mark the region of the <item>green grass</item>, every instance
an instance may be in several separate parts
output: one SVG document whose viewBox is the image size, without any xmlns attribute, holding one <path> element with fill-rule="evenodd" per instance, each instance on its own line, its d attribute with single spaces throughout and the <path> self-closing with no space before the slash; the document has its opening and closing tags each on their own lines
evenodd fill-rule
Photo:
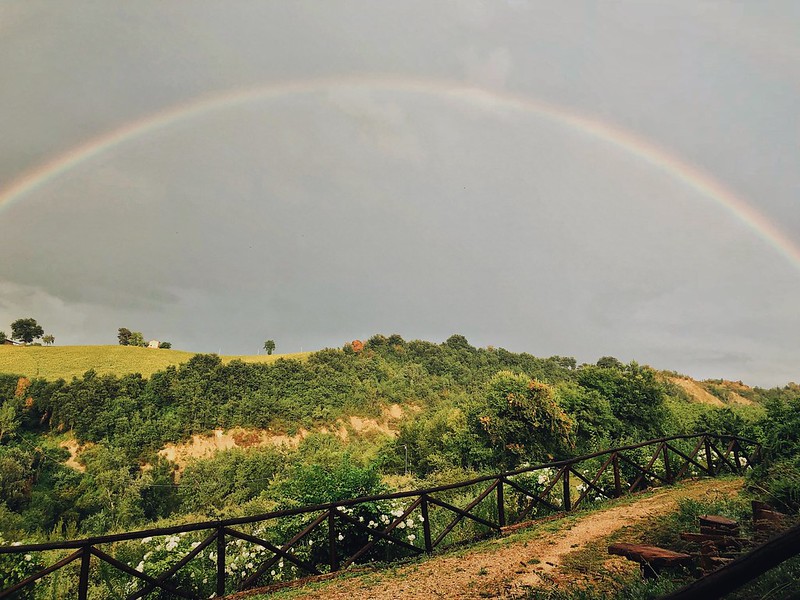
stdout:
<svg viewBox="0 0 800 600">
<path fill-rule="evenodd" d="M 10 346 L 0 346 L 0 373 L 11 373 L 26 376 L 30 378 L 39 377 L 51 380 L 62 378 L 69 380 L 73 377 L 81 377 L 86 371 L 93 369 L 99 374 L 109 374 L 122 375 L 132 373 L 139 373 L 146 377 L 171 365 L 176 365 L 187 362 L 195 353 L 177 350 L 151 349 L 127 346 L 109 345 L 105 346 L 28 346 L 24 347 Z M 311 353 L 300 353 L 279 355 L 221 356 L 224 363 L 234 360 L 241 360 L 248 363 L 269 363 L 281 358 L 303 359 Z"/>
</svg>

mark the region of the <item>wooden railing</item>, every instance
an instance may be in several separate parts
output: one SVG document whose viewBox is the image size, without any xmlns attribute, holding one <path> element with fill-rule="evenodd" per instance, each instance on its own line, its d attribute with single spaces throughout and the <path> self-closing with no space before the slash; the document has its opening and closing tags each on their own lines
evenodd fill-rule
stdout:
<svg viewBox="0 0 800 600">
<path fill-rule="evenodd" d="M 0 560 L 7 554 L 53 564 L 28 575 L 0 591 L 0 598 L 15 598 L 52 573 L 67 571 L 66 580 L 58 586 L 80 600 L 88 598 L 90 586 L 110 585 L 108 571 L 127 575 L 126 585 L 114 594 L 132 600 L 160 593 L 188 599 L 207 598 L 295 577 L 339 571 L 361 562 L 393 560 L 431 552 L 438 548 L 498 533 L 504 527 L 550 514 L 572 511 L 584 505 L 658 485 L 669 484 L 688 475 L 714 476 L 722 472 L 741 473 L 759 460 L 760 447 L 754 441 L 735 436 L 705 433 L 668 437 L 436 487 L 346 500 L 244 517 L 73 540 L 0 547 Z M 157 573 L 144 565 L 153 538 L 166 539 L 163 548 L 185 552 L 181 558 Z M 186 573 L 201 562 L 206 571 Z M 132 563 L 144 555 L 136 568 Z M 421 529 L 421 538 L 412 532 Z M 96 572 L 105 569 L 102 579 Z"/>
</svg>

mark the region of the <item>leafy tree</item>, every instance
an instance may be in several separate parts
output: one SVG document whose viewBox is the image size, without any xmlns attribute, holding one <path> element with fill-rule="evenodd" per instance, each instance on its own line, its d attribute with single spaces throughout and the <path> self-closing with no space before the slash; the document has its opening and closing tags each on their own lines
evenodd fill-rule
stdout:
<svg viewBox="0 0 800 600">
<path fill-rule="evenodd" d="M 578 383 L 585 388 L 597 391 L 608 400 L 614 415 L 625 427 L 615 438 L 647 439 L 657 437 L 664 432 L 666 426 L 667 412 L 664 400 L 664 385 L 657 380 L 655 373 L 651 368 L 632 362 L 619 368 L 615 366 L 606 367 L 586 366 L 578 370 Z"/>
<path fill-rule="evenodd" d="M 20 340 L 27 344 L 31 343 L 35 339 L 40 338 L 45 334 L 43 329 L 34 318 L 22 318 L 13 322 L 11 326 L 12 330 L 12 337 Z"/>
<path fill-rule="evenodd" d="M 6 341 L 7 337 L 6 333 L 4 331 L 0 331 L 0 344 L 2 344 Z"/>
<path fill-rule="evenodd" d="M 51 345 L 54 343 L 55 339 L 53 335 L 49 334 L 42 337 L 42 341 L 47 345 Z"/>
<path fill-rule="evenodd" d="M 141 332 L 131 332 L 128 345 L 132 346 L 143 347 L 147 345 Z"/>
<path fill-rule="evenodd" d="M 123 327 L 118 329 L 118 337 L 119 345 L 125 346 L 130 345 L 130 340 L 132 333 L 129 329 Z"/>
<path fill-rule="evenodd" d="M 276 346 L 274 340 L 269 339 L 271 340 L 266 340 L 264 344 L 264 348 L 268 355 L 271 355 L 274 350 L 275 350 Z"/>
<path fill-rule="evenodd" d="M 553 389 L 549 385 L 509 371 L 500 371 L 489 382 L 485 402 L 474 406 L 471 412 L 471 426 L 482 435 L 493 449 L 497 462 L 507 467 L 513 467 L 524 459 L 542 460 L 564 452 L 571 444 L 571 438 L 574 428 L 573 420 L 562 410 L 555 400 Z"/>
<path fill-rule="evenodd" d="M 162 349 L 171 349 L 172 346 L 170 342 L 162 342 L 159 344 L 159 348 Z"/>
<path fill-rule="evenodd" d="M 616 358 L 612 356 L 604 356 L 597 360 L 596 366 L 603 368 L 612 368 L 622 370 L 624 367 L 623 363 Z"/>
</svg>

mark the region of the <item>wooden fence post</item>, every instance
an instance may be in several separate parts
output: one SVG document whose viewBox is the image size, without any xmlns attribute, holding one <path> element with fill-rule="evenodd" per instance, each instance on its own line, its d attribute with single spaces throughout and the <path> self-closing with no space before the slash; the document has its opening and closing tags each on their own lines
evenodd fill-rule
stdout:
<svg viewBox="0 0 800 600">
<path fill-rule="evenodd" d="M 739 446 L 738 439 L 733 439 L 733 452 L 736 470 L 737 473 L 741 473 L 743 469 L 742 469 L 740 461 Z"/>
<path fill-rule="evenodd" d="M 663 458 L 665 470 L 665 477 L 668 483 L 673 483 L 674 479 L 671 467 L 669 460 L 668 449 L 666 442 L 663 445 Z"/>
<path fill-rule="evenodd" d="M 217 528 L 217 565 L 216 588 L 216 597 L 222 597 L 225 595 L 226 559 L 226 546 L 224 528 L 221 526 Z"/>
<path fill-rule="evenodd" d="M 506 526 L 505 510 L 504 505 L 504 498 L 503 481 L 500 477 L 497 484 L 497 502 L 498 520 L 498 524 L 501 528 Z"/>
<path fill-rule="evenodd" d="M 570 487 L 570 468 L 565 466 L 563 473 L 563 504 L 564 510 L 568 512 L 571 510 Z"/>
<path fill-rule="evenodd" d="M 79 600 L 87 600 L 88 592 L 89 578 L 91 554 L 90 546 L 84 546 L 82 549 L 79 581 L 78 590 L 78 596 Z"/>
<path fill-rule="evenodd" d="M 335 525 L 335 507 L 330 507 L 328 515 L 328 530 L 329 552 L 330 571 L 334 572 L 339 570 L 339 565 L 337 549 L 337 537 Z"/>
<path fill-rule="evenodd" d="M 423 520 L 423 529 L 425 549 L 429 555 L 433 549 L 431 537 L 431 531 L 429 515 L 428 498 L 427 494 L 423 493 L 422 495 L 421 508 L 421 513 Z"/>
<path fill-rule="evenodd" d="M 707 435 L 703 437 L 706 459 L 708 467 L 708 471 L 711 476 L 716 475 L 713 463 L 711 452 L 711 445 Z"/>
<path fill-rule="evenodd" d="M 612 459 L 614 480 L 615 492 L 615 497 L 619 498 L 622 494 L 621 484 L 620 469 L 618 454 L 615 452 Z"/>
</svg>

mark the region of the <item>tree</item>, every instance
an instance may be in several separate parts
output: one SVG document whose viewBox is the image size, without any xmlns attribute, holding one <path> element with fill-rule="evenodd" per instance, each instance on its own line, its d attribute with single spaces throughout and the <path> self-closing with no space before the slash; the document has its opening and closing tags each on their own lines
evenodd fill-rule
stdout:
<svg viewBox="0 0 800 600">
<path fill-rule="evenodd" d="M 130 339 L 132 332 L 128 329 L 123 327 L 118 329 L 118 337 L 119 345 L 125 346 L 130 345 Z"/>
<path fill-rule="evenodd" d="M 20 340 L 27 344 L 31 343 L 35 339 L 40 338 L 45 334 L 43 329 L 34 318 L 22 318 L 12 322 L 12 337 Z"/>
<path fill-rule="evenodd" d="M 162 349 L 171 349 L 172 346 L 170 342 L 162 342 L 159 344 L 159 348 Z"/>
<path fill-rule="evenodd" d="M 276 346 L 274 340 L 266 340 L 264 344 L 264 348 L 268 355 L 271 355 L 274 350 L 275 350 Z"/>
<path fill-rule="evenodd" d="M 513 467 L 523 460 L 543 460 L 563 453 L 571 447 L 575 423 L 571 417 L 565 413 L 555 400 L 554 391 L 549 385 L 509 371 L 500 371 L 488 382 L 486 401 L 474 403 L 470 410 L 469 421 L 473 430 L 488 443 L 495 455 L 495 461 L 506 467 Z"/>
<path fill-rule="evenodd" d="M 2 344 L 6 341 L 7 337 L 5 332 L 4 331 L 0 331 L 0 344 Z"/>
<path fill-rule="evenodd" d="M 55 339 L 53 335 L 49 334 L 42 337 L 42 341 L 47 345 L 51 345 L 54 343 Z"/>
<path fill-rule="evenodd" d="M 140 347 L 144 347 L 147 345 L 141 332 L 131 332 L 128 342 L 128 345 L 133 346 Z"/>
</svg>

